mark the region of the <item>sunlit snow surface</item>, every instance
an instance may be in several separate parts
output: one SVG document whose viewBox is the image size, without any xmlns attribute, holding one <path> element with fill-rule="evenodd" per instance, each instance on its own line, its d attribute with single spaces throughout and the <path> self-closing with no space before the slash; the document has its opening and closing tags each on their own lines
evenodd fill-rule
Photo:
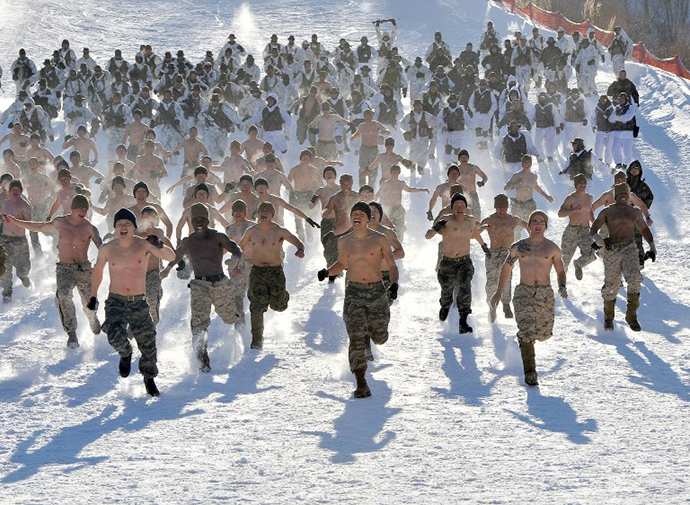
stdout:
<svg viewBox="0 0 690 505">
<path fill-rule="evenodd" d="M 569 278 L 570 299 L 556 302 L 557 318 L 554 338 L 536 346 L 541 387 L 525 389 L 513 322 L 500 318 L 492 328 L 487 323 L 482 252 L 475 246 L 473 335 L 457 335 L 457 312 L 445 324 L 437 320 L 439 290 L 435 275 L 436 242 L 424 241 L 426 196 L 408 196 L 407 256 L 401 263 L 400 297 L 393 307 L 389 339 L 370 368 L 372 399 L 354 401 L 346 354 L 347 338 L 342 320 L 343 280 L 330 287 L 316 282 L 315 272 L 324 266 L 320 245 L 308 243 L 306 259 L 299 261 L 288 247 L 286 271 L 291 298 L 287 312 L 267 315 L 265 351 L 258 355 L 248 349 L 249 337 L 214 321 L 210 330 L 212 375 L 199 375 L 191 358 L 188 291 L 183 280 L 167 278 L 158 337 L 161 398 L 147 398 L 139 374 L 123 380 L 117 376 L 117 358 L 103 334 L 94 338 L 78 308 L 81 350 L 68 351 L 54 304 L 53 257 L 33 262 L 33 289 L 15 288 L 15 303 L 0 309 L 0 502 L 54 503 L 313 502 L 415 503 L 482 502 L 686 502 L 688 494 L 690 391 L 688 260 L 690 89 L 685 81 L 632 63 L 627 70 L 642 94 L 642 136 L 635 145 L 656 196 L 652 212 L 660 259 L 645 268 L 640 318 L 644 331 L 634 335 L 623 322 L 624 293 L 618 298 L 616 331 L 603 333 L 600 288 L 604 278 L 601 261 L 589 267 L 582 282 Z M 29 0 L 0 3 L 1 65 L 5 71 L 1 108 L 9 105 L 14 87 L 7 74 L 20 46 L 39 64 L 67 36 L 78 55 L 85 45 L 102 65 L 118 47 L 130 61 L 141 42 L 151 43 L 157 52 L 182 50 L 196 63 L 208 48 L 217 51 L 231 31 L 256 55 L 275 31 L 283 42 L 290 33 L 300 41 L 316 32 L 329 50 L 344 36 L 355 45 L 363 34 L 374 40 L 373 19 L 397 17 L 401 52 L 408 58 L 424 53 L 438 28 L 457 54 L 469 40 L 475 43 L 489 18 L 502 35 L 531 26 L 485 1 L 267 2 L 68 2 Z M 548 236 L 559 243 L 565 221 L 556 217 L 557 206 L 571 190 L 570 183 L 544 164 L 537 169 L 544 187 L 557 200 L 547 208 L 551 218 Z M 480 194 L 486 214 L 508 175 L 472 149 L 472 158 L 491 178 Z M 431 173 L 410 182 L 432 188 L 439 182 L 441 166 L 434 160 Z M 610 176 L 597 174 L 590 190 L 596 197 L 610 185 Z M 180 214 L 178 194 L 164 202 L 175 220 Z M 613 78 L 608 64 L 597 80 L 603 92 Z M 299 150 L 293 140 L 285 165 L 294 166 Z M 345 158 L 347 172 L 358 170 L 352 153 Z"/>
</svg>

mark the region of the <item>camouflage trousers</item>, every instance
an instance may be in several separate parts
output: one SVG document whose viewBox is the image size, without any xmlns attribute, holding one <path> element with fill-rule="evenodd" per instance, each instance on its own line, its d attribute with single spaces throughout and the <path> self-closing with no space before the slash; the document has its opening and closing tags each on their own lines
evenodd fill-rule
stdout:
<svg viewBox="0 0 690 505">
<path fill-rule="evenodd" d="M 498 287 L 501 271 L 509 251 L 508 249 L 501 249 L 497 250 L 491 249 L 491 257 L 485 257 L 486 279 L 486 295 L 487 305 L 492 297 Z M 501 295 L 501 302 L 505 305 L 509 305 L 511 301 L 511 286 L 512 274 L 506 283 Z"/>
<path fill-rule="evenodd" d="M 241 271 L 240 275 L 230 275 L 229 278 L 236 311 L 238 315 L 238 320 L 244 323 L 245 321 L 244 306 L 244 300 L 247 294 L 250 273 L 252 265 L 251 259 L 241 258 L 237 264 L 237 268 Z"/>
<path fill-rule="evenodd" d="M 400 241 L 404 240 L 403 239 L 404 233 L 406 229 L 405 223 L 405 219 L 406 211 L 402 205 L 397 205 L 393 206 L 384 208 L 384 212 L 394 226 L 395 227 L 395 231 Z"/>
<path fill-rule="evenodd" d="M 516 287 L 513 298 L 513 303 L 515 311 L 515 317 L 518 328 L 517 337 L 520 344 L 546 340 L 551 337 L 555 318 L 553 289 L 549 286 L 529 286 L 521 284 Z"/>
<path fill-rule="evenodd" d="M 511 214 L 516 217 L 528 221 L 530 214 L 537 209 L 536 202 L 532 199 L 524 201 L 519 201 L 512 198 L 510 199 L 511 205 Z M 514 238 L 516 242 L 520 239 L 522 227 L 516 226 L 514 232 Z"/>
<path fill-rule="evenodd" d="M 343 317 L 349 337 L 349 357 L 350 371 L 355 372 L 367 369 L 367 362 L 365 352 L 367 342 L 370 338 L 376 345 L 383 345 L 388 339 L 388 326 L 390 318 L 389 299 L 383 282 L 368 284 L 363 284 L 355 282 L 348 282 L 345 291 Z"/>
<path fill-rule="evenodd" d="M 263 339 L 263 335 L 264 325 L 263 316 L 269 307 L 275 311 L 280 312 L 287 310 L 289 299 L 289 294 L 286 289 L 286 280 L 282 266 L 259 266 L 253 265 L 249 277 L 248 297 L 250 302 L 251 324 L 252 337 L 260 341 Z"/>
<path fill-rule="evenodd" d="M 191 280 L 188 286 L 191 292 L 191 327 L 192 335 L 199 335 L 207 330 L 211 321 L 210 317 L 212 306 L 217 314 L 226 324 L 232 324 L 236 322 L 239 315 L 236 310 L 235 299 L 233 295 L 233 290 L 230 281 L 227 277 L 223 276 L 220 280 L 214 282 L 198 279 Z"/>
<path fill-rule="evenodd" d="M 156 269 L 147 272 L 146 277 L 146 300 L 148 304 L 152 320 L 155 326 L 157 325 L 160 319 L 159 315 L 160 311 L 160 304 L 163 294 L 161 277 L 160 276 L 160 271 Z"/>
<path fill-rule="evenodd" d="M 21 237 L 14 237 L 3 235 L 0 238 L 0 244 L 4 249 L 6 253 L 5 272 L 0 279 L 0 284 L 2 287 L 2 294 L 11 296 L 13 291 L 13 266 L 16 271 L 18 277 L 24 282 L 28 282 L 28 278 L 31 267 L 30 255 L 28 242 L 25 236 Z"/>
<path fill-rule="evenodd" d="M 455 301 L 460 315 L 468 315 L 472 313 L 471 305 L 472 299 L 471 283 L 474 273 L 474 268 L 470 256 L 466 255 L 458 258 L 451 258 L 444 256 L 439 266 L 437 277 L 441 287 L 440 305 L 444 308 L 450 308 L 453 303 L 454 293 L 457 292 Z"/>
<path fill-rule="evenodd" d="M 295 191 L 289 194 L 289 203 L 297 208 L 312 218 L 313 211 L 309 206 L 313 192 L 309 191 L 303 192 Z M 305 227 L 305 220 L 295 214 L 295 226 L 298 237 L 305 243 L 308 236 L 311 240 L 313 233 L 312 227 L 308 225 L 308 223 Z M 305 233 L 305 228 L 306 226 L 306 236 Z"/>
<path fill-rule="evenodd" d="M 329 141 L 318 140 L 316 144 L 316 155 L 320 156 L 326 160 L 335 160 L 337 153 L 337 148 L 335 140 Z"/>
<path fill-rule="evenodd" d="M 326 260 L 327 266 L 331 266 L 337 261 L 338 257 L 338 240 L 340 237 L 339 235 L 335 235 L 331 230 L 335 228 L 335 220 L 332 220 L 333 224 L 330 232 L 324 232 L 324 221 L 328 220 L 322 220 L 322 241 L 324 248 L 324 256 Z"/>
<path fill-rule="evenodd" d="M 392 283 L 391 284 L 390 275 L 390 271 L 381 271 L 382 281 L 387 294 L 388 290 Z M 389 306 L 393 305 L 394 300 L 389 297 L 388 302 Z"/>
<path fill-rule="evenodd" d="M 139 361 L 139 371 L 146 378 L 155 377 L 158 373 L 157 365 L 156 330 L 150 315 L 149 308 L 144 295 L 139 295 L 135 301 L 128 301 L 127 297 L 111 293 L 105 303 L 105 321 L 102 328 L 108 336 L 108 343 L 123 357 L 131 356 L 132 350 L 129 338 L 134 338 L 142 355 Z"/>
<path fill-rule="evenodd" d="M 77 328 L 77 319 L 75 307 L 73 300 L 73 290 L 76 287 L 82 303 L 85 315 L 86 315 L 93 333 L 98 334 L 101 330 L 101 325 L 98 319 L 96 311 L 89 310 L 86 306 L 90 298 L 92 285 L 91 278 L 91 265 L 87 262 L 82 263 L 56 263 L 56 303 L 63 328 L 67 333 L 76 332 Z"/>
<path fill-rule="evenodd" d="M 625 277 L 628 295 L 632 294 L 639 293 L 642 280 L 637 247 L 635 242 L 624 244 L 615 244 L 610 251 L 605 249 L 600 250 L 600 254 L 604 262 L 604 284 L 601 290 L 604 301 L 610 301 L 615 300 L 622 283 L 622 276 Z"/>
<path fill-rule="evenodd" d="M 359 166 L 359 172 L 369 172 L 369 167 L 375 160 L 379 153 L 378 146 L 373 146 L 361 145 L 359 151 L 359 158 L 358 162 Z M 376 172 L 379 171 L 377 167 Z"/>
<path fill-rule="evenodd" d="M 42 202 L 32 203 L 32 221 L 45 222 L 52 205 L 50 201 L 44 201 Z M 40 244 L 38 232 L 29 231 L 32 248 L 38 253 L 43 250 L 42 249 Z M 57 234 L 54 230 L 45 234 L 47 235 L 56 238 Z M 56 239 L 54 243 L 57 243 Z"/>
<path fill-rule="evenodd" d="M 478 194 L 476 190 L 472 190 L 469 195 L 470 197 L 470 203 L 471 211 L 470 213 L 476 220 L 481 221 L 481 207 L 480 200 Z"/>
<path fill-rule="evenodd" d="M 579 267 L 583 268 L 596 260 L 596 256 L 591 246 L 592 242 L 589 226 L 578 226 L 568 225 L 565 229 L 562 236 L 561 248 L 563 264 L 566 271 L 578 247 L 580 250 L 580 257 L 575 260 L 574 264 Z"/>
</svg>

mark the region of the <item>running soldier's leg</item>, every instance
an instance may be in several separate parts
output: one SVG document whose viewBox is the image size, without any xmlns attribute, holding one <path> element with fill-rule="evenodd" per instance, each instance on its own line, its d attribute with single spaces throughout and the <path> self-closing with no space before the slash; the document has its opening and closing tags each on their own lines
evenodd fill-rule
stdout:
<svg viewBox="0 0 690 505">
<path fill-rule="evenodd" d="M 159 323 L 160 303 L 163 295 L 162 284 L 159 270 L 152 270 L 146 273 L 146 300 L 150 310 L 152 320 L 155 326 Z"/>
<path fill-rule="evenodd" d="M 453 303 L 453 296 L 454 292 L 457 288 L 459 278 L 458 274 L 459 266 L 459 262 L 448 260 L 444 258 L 440 262 L 437 274 L 437 278 L 441 287 L 441 295 L 439 302 L 442 308 L 450 308 Z"/>
<path fill-rule="evenodd" d="M 236 308 L 235 299 L 233 295 L 233 288 L 229 279 L 226 278 L 221 281 L 214 283 L 210 291 L 211 297 L 212 295 L 213 304 L 216 314 L 227 324 L 234 324 L 237 320 L 239 316 Z"/>
<path fill-rule="evenodd" d="M 269 282 L 270 292 L 270 308 L 277 312 L 282 312 L 287 309 L 289 300 L 289 294 L 286 289 L 286 280 L 283 269 L 282 267 L 270 267 L 270 271 L 268 273 L 270 278 Z"/>
<path fill-rule="evenodd" d="M 76 284 L 76 280 L 74 272 L 70 266 L 58 263 L 56 266 L 56 303 L 63 328 L 67 333 L 76 332 L 77 328 L 77 321 L 76 312 L 72 297 L 72 291 Z"/>
<path fill-rule="evenodd" d="M 11 297 L 13 292 L 13 278 L 14 256 L 15 258 L 14 251 L 13 242 L 4 236 L 0 236 L 0 242 L 6 253 L 5 270 L 3 274 L 0 278 L 0 284 L 2 287 L 2 293 L 4 297 L 7 296 Z"/>
<path fill-rule="evenodd" d="M 213 303 L 213 298 L 211 292 L 211 283 L 204 281 L 195 279 L 190 281 L 189 285 L 190 291 L 191 319 L 190 318 L 192 337 L 205 333 L 210 323 L 210 317 L 211 307 Z"/>
<path fill-rule="evenodd" d="M 389 336 L 388 331 L 388 327 L 390 319 L 390 309 L 388 293 L 382 283 L 381 287 L 371 288 L 366 296 L 370 301 L 366 304 L 367 316 L 366 326 L 368 331 L 368 338 L 365 340 L 371 340 L 377 345 L 381 345 L 387 342 Z"/>
<path fill-rule="evenodd" d="M 91 278 L 92 279 L 90 264 L 86 263 L 78 266 L 76 272 L 73 272 L 76 283 L 77 290 L 81 299 L 83 309 L 89 323 L 92 333 L 98 335 L 101 331 L 101 324 L 97 316 L 97 311 L 88 309 L 87 305 L 91 296 L 92 286 Z M 70 302 L 72 297 L 70 288 L 70 295 L 69 293 Z"/>
<path fill-rule="evenodd" d="M 554 320 L 554 303 L 553 290 L 548 286 L 533 287 L 522 285 L 517 285 L 513 299 L 515 310 L 515 317 L 518 328 L 517 338 L 520 344 L 532 344 L 536 341 L 543 341 L 549 339 L 552 335 Z"/>
<path fill-rule="evenodd" d="M 403 239 L 404 233 L 406 229 L 405 222 L 405 217 L 406 211 L 402 205 L 396 205 L 392 207 L 388 207 L 384 209 L 386 215 L 394 226 L 395 227 L 395 231 L 400 241 L 404 240 Z"/>
<path fill-rule="evenodd" d="M 639 294 L 642 280 L 642 275 L 641 273 L 637 247 L 634 243 L 627 246 L 621 250 L 621 259 L 622 273 L 627 285 L 627 291 L 628 295 L 633 294 Z"/>
<path fill-rule="evenodd" d="M 249 281 L 248 296 L 250 303 L 251 322 L 252 344 L 256 344 L 260 347 L 263 343 L 263 338 L 264 324 L 263 317 L 268 308 L 270 301 L 270 286 L 266 284 L 265 278 L 266 276 L 265 267 L 259 267 L 253 266 L 250 275 Z"/>
<path fill-rule="evenodd" d="M 134 302 L 128 302 L 129 306 L 129 318 L 130 330 L 136 340 L 141 356 L 139 362 L 139 372 L 146 378 L 154 378 L 158 375 L 157 362 L 156 331 L 150 315 L 149 307 L 145 300 Z"/>
<path fill-rule="evenodd" d="M 126 306 L 127 302 L 111 297 L 105 301 L 105 321 L 103 325 L 103 330 L 107 333 L 109 343 L 121 357 L 127 357 L 132 355 L 132 348 L 129 341 L 128 322 L 129 313 Z"/>
<path fill-rule="evenodd" d="M 621 278 L 623 271 L 623 266 L 621 250 L 608 250 L 602 249 L 603 254 L 602 254 L 604 265 L 604 273 L 605 277 L 604 284 L 601 290 L 602 296 L 604 301 L 611 301 L 615 300 L 620 289 L 622 282 Z"/>
<path fill-rule="evenodd" d="M 300 216 L 294 215 L 295 224 L 296 232 L 299 238 L 302 242 L 306 242 L 305 230 L 304 221 Z M 289 203 L 297 208 L 298 203 L 294 191 L 289 194 Z"/>
<path fill-rule="evenodd" d="M 458 289 L 456 302 L 460 316 L 472 314 L 471 304 L 472 300 L 472 280 L 474 273 L 474 268 L 471 260 L 468 257 L 466 260 L 459 262 L 459 267 L 457 273 L 457 281 Z"/>
<path fill-rule="evenodd" d="M 491 257 L 485 257 L 486 277 L 486 299 L 488 305 L 491 298 L 497 289 L 503 264 L 504 264 L 508 251 L 504 250 L 492 251 Z M 502 293 L 502 302 L 509 305 L 511 297 L 510 285 L 510 279 L 509 279 Z"/>
<path fill-rule="evenodd" d="M 477 191 L 474 190 L 470 192 L 471 208 L 471 214 L 476 220 L 481 221 L 481 206 Z"/>
<path fill-rule="evenodd" d="M 367 362 L 365 352 L 366 346 L 366 342 L 369 338 L 367 327 L 367 310 L 365 293 L 365 289 L 357 288 L 351 285 L 347 285 L 345 292 L 345 296 L 343 312 L 343 319 L 345 323 L 349 339 L 349 348 L 348 352 L 349 362 L 351 372 L 364 371 L 367 369 Z"/>
<path fill-rule="evenodd" d="M 568 225 L 567 225 L 562 235 L 561 247 L 562 259 L 565 271 L 567 272 L 570 263 L 579 244 L 578 228 Z"/>
<path fill-rule="evenodd" d="M 29 244 L 27 239 L 24 237 L 15 243 L 15 247 L 13 252 L 15 256 L 13 260 L 17 275 L 25 285 L 29 283 L 29 275 L 31 267 L 30 252 Z"/>
<path fill-rule="evenodd" d="M 589 226 L 578 227 L 577 244 L 580 250 L 580 256 L 574 261 L 574 265 L 583 268 L 593 262 L 597 259 L 594 249 L 591 248 L 592 238 L 589 232 Z"/>
<path fill-rule="evenodd" d="M 296 131 L 296 135 L 299 145 L 303 145 L 307 137 L 307 132 L 308 122 L 302 118 L 298 118 L 297 123 Z"/>
</svg>

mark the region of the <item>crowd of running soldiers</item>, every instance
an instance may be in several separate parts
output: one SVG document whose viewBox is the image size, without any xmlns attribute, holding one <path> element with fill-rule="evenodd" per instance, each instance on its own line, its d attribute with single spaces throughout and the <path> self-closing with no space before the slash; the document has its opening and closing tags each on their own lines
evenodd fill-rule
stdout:
<svg viewBox="0 0 690 505">
<path fill-rule="evenodd" d="M 245 325 L 244 300 L 248 296 L 253 350 L 264 346 L 264 312 L 287 310 L 289 298 L 283 267 L 285 241 L 300 259 L 319 233 L 326 262 L 317 279 L 332 282 L 347 270 L 343 317 L 349 337 L 349 362 L 357 381 L 356 398 L 371 395 L 365 377 L 372 342 L 381 345 L 388 339 L 389 307 L 399 294 L 396 261 L 404 257 L 405 210 L 401 193 L 430 192 L 427 239 L 441 235 L 436 270 L 441 289 L 439 319 L 444 321 L 455 302 L 460 316 L 459 333 L 471 332 L 473 262 L 469 242 L 476 239 L 485 254 L 486 298 L 493 323 L 500 302 L 506 319 L 515 317 L 527 384 L 538 384 L 533 343 L 550 338 L 554 322 L 554 297 L 549 274 L 555 268 L 560 296 L 567 297 L 566 272 L 576 250 L 575 277 L 581 279 L 586 266 L 601 256 L 605 266 L 604 303 L 605 329 L 613 329 L 615 300 L 624 276 L 628 287 L 626 320 L 632 330 L 640 331 L 636 313 L 645 258 L 656 259 L 649 212 L 653 197 L 632 154 L 639 95 L 623 69 L 633 45 L 620 27 L 608 49 L 618 78 L 598 97 L 595 76 L 607 53 L 591 32 L 545 38 L 535 28 L 530 37 L 517 33 L 503 41 L 489 22 L 476 51 L 471 42 L 455 57 L 439 31 L 424 54 L 409 62 L 396 48 L 396 20 L 375 21 L 377 42 L 372 46 L 365 36 L 354 49 L 345 38 L 330 52 L 314 36 L 298 45 L 291 35 L 283 45 L 274 34 L 259 57 L 248 53 L 232 34 L 217 54 L 211 51 L 196 65 L 181 51 L 158 56 L 150 45 L 143 45 L 129 62 L 119 49 L 105 65 L 98 65 L 85 47 L 79 59 L 66 39 L 39 70 L 22 48 L 10 71 L 18 96 L 0 119 L 11 130 L 4 138 L 2 189 L 2 302 L 12 302 L 14 271 L 23 285 L 30 287 L 30 247 L 24 231 L 29 230 L 35 259 L 43 254 L 37 233 L 49 234 L 57 251 L 57 305 L 69 347 L 78 347 L 76 313 L 71 294 L 76 287 L 94 335 L 104 331 L 120 358 L 120 375 L 130 374 L 133 337 L 142 355 L 139 364 L 149 394 L 156 396 L 156 330 L 162 293 L 161 281 L 174 267 L 179 278 L 190 279 L 192 345 L 202 373 L 211 371 L 206 339 L 212 308 L 227 325 Z M 569 175 L 575 188 L 558 209 L 558 216 L 569 220 L 560 247 L 545 237 L 548 215 L 536 207 L 534 191 L 551 203 L 532 168 L 534 157 Z M 445 162 L 447 179 L 433 189 L 410 187 L 401 176 L 417 177 L 437 155 Z M 504 178 L 506 193 L 493 196 L 494 213 L 482 219 L 480 191 L 489 178 Z M 614 169 L 614 187 L 595 201 L 586 189 L 594 171 Z M 163 194 L 183 190 L 183 215 L 175 227 L 161 205 Z M 287 171 L 281 162 L 294 119 L 297 142 L 302 146 L 298 164 Z M 97 317 L 98 294 L 106 264 L 111 278 L 103 325 Z M 357 192 L 354 180 L 338 160 L 351 150 L 359 159 Z M 183 167 L 179 180 L 166 189 L 160 184 L 180 154 Z M 471 164 L 469 151 L 484 152 L 495 161 L 490 171 Z M 93 211 L 106 216 L 108 232 L 104 239 L 89 219 Z M 52 121 L 64 117 L 65 141 L 56 144 Z M 297 237 L 283 226 L 285 210 L 294 215 Z M 520 282 L 511 294 L 512 267 L 520 262 Z M 99 153 L 94 138 L 107 135 L 107 153 Z M 93 268 L 88 254 L 91 241 L 99 250 Z M 585 149 L 585 138 L 594 139 L 595 149 Z M 55 156 L 45 144 L 50 143 L 64 154 Z M 280 197 L 282 187 L 288 191 L 289 202 Z M 410 112 L 401 105 L 409 98 Z"/>
</svg>

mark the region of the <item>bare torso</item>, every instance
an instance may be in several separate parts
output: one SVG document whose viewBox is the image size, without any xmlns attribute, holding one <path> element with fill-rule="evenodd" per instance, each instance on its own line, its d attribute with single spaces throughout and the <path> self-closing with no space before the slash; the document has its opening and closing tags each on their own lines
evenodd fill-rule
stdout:
<svg viewBox="0 0 690 505">
<path fill-rule="evenodd" d="M 492 215 L 486 218 L 482 222 L 482 228 L 487 230 L 490 240 L 490 248 L 493 250 L 504 250 L 510 248 L 514 240 L 514 231 L 517 226 L 520 226 L 520 220 L 513 216 L 508 215 L 502 218 L 493 213 Z"/>
<path fill-rule="evenodd" d="M 387 238 L 382 234 L 369 228 L 366 235 L 362 238 L 358 238 L 354 232 L 341 237 L 338 241 L 338 245 L 339 255 L 343 255 L 347 260 L 347 277 L 350 281 L 367 284 L 381 281 L 381 276 L 382 264 L 384 258 L 383 251 L 383 247 L 391 248 Z"/>
<path fill-rule="evenodd" d="M 31 207 L 27 202 L 21 199 L 15 200 L 12 198 L 8 198 L 2 202 L 2 213 L 9 215 L 21 220 L 31 220 Z M 4 236 L 15 237 L 26 237 L 25 229 L 5 221 L 2 228 L 2 233 Z"/>
<path fill-rule="evenodd" d="M 475 219 L 469 216 L 454 216 L 447 217 L 447 224 L 440 230 L 443 237 L 444 256 L 451 258 L 456 258 L 468 255 L 470 252 L 470 241 L 473 237 L 473 234 L 477 228 L 477 223 Z"/>
<path fill-rule="evenodd" d="M 63 216 L 55 219 L 55 224 L 58 230 L 58 258 L 61 263 L 83 263 L 88 262 L 88 252 L 91 241 L 98 236 L 92 224 L 86 218 L 73 220 L 72 216 Z"/>
</svg>

